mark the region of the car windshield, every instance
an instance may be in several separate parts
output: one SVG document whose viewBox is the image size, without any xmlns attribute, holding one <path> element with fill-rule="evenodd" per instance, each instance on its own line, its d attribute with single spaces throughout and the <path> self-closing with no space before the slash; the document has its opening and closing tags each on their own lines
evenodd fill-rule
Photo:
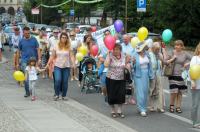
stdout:
<svg viewBox="0 0 200 132">
<path fill-rule="evenodd" d="M 12 27 L 7 27 L 9 28 L 5 28 L 5 33 L 13 33 L 14 32 L 14 28 Z"/>
<path fill-rule="evenodd" d="M 78 26 L 80 24 L 70 24 L 66 26 L 68 27 L 66 28 L 74 28 Z"/>
</svg>

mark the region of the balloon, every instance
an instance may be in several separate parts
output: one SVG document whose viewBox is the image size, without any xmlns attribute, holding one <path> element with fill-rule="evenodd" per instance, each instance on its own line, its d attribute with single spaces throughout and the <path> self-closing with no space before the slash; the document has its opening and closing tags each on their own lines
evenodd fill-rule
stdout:
<svg viewBox="0 0 200 132">
<path fill-rule="evenodd" d="M 190 68 L 189 72 L 191 80 L 192 79 L 193 80 L 200 79 L 200 65 L 192 65 Z"/>
<path fill-rule="evenodd" d="M 13 74 L 14 79 L 17 81 L 24 81 L 25 79 L 25 74 L 24 76 L 23 72 L 19 71 L 15 71 Z"/>
<path fill-rule="evenodd" d="M 78 61 L 82 61 L 84 56 L 82 53 L 78 53 L 76 54 L 76 58 Z"/>
<path fill-rule="evenodd" d="M 83 54 L 84 57 L 88 52 L 88 50 L 86 46 L 82 45 L 78 50 L 79 52 Z"/>
<path fill-rule="evenodd" d="M 138 35 L 139 40 L 142 41 L 146 39 L 148 35 L 148 29 L 145 27 L 141 27 L 138 31 L 137 35 Z"/>
<path fill-rule="evenodd" d="M 91 29 L 92 32 L 96 32 L 97 28 L 96 26 L 92 26 Z"/>
<path fill-rule="evenodd" d="M 96 45 L 94 45 L 92 46 L 90 51 L 93 56 L 96 56 L 98 53 L 98 46 Z"/>
<path fill-rule="evenodd" d="M 162 38 L 165 43 L 169 43 L 172 38 L 173 34 L 171 30 L 169 29 L 165 29 L 162 34 Z"/>
<path fill-rule="evenodd" d="M 116 20 L 114 23 L 114 27 L 117 32 L 121 32 L 123 28 L 123 22 L 120 20 Z"/>
<path fill-rule="evenodd" d="M 116 42 L 116 38 L 110 35 L 109 35 L 107 36 L 106 36 L 104 40 L 105 46 L 106 46 L 108 50 L 112 50 L 114 47 Z"/>
<path fill-rule="evenodd" d="M 133 37 L 131 40 L 131 44 L 133 48 L 136 48 L 137 45 L 140 41 L 138 37 Z"/>
</svg>

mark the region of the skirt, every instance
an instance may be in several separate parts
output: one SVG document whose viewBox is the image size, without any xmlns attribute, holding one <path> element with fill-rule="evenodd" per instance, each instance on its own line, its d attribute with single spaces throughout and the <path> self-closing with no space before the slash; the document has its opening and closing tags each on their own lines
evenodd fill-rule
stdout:
<svg viewBox="0 0 200 132">
<path fill-rule="evenodd" d="M 169 78 L 168 76 L 169 82 L 170 87 L 169 85 L 170 91 L 170 93 L 176 93 L 181 92 L 182 93 L 187 92 L 187 86 L 186 86 L 184 81 L 182 77 L 180 76 L 170 76 Z"/>
<path fill-rule="evenodd" d="M 125 103 L 125 96 L 126 92 L 125 85 L 125 81 L 123 80 L 115 80 L 108 78 L 106 78 L 106 84 L 108 99 L 108 104 L 111 105 L 117 104 L 121 104 Z"/>
</svg>

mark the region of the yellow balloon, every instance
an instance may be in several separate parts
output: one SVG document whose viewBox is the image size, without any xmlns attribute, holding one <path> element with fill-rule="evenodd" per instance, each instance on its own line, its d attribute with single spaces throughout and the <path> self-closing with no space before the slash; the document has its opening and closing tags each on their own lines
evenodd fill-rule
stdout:
<svg viewBox="0 0 200 132">
<path fill-rule="evenodd" d="M 79 52 L 83 54 L 83 56 L 87 55 L 88 51 L 87 47 L 83 45 L 78 49 Z"/>
<path fill-rule="evenodd" d="M 133 48 L 136 48 L 137 45 L 140 41 L 138 37 L 133 37 L 131 40 L 131 44 Z"/>
<path fill-rule="evenodd" d="M 78 61 L 82 61 L 84 56 L 82 53 L 78 53 L 76 54 L 76 58 Z"/>
<path fill-rule="evenodd" d="M 137 34 L 140 41 L 143 41 L 147 38 L 148 34 L 148 29 L 146 27 L 142 27 L 139 29 Z"/>
<path fill-rule="evenodd" d="M 14 79 L 17 81 L 24 81 L 25 79 L 25 74 L 24 76 L 23 72 L 19 71 L 15 71 L 13 74 Z"/>
<path fill-rule="evenodd" d="M 190 76 L 191 79 L 194 80 L 200 79 L 200 65 L 192 65 L 190 68 L 189 72 Z"/>
</svg>

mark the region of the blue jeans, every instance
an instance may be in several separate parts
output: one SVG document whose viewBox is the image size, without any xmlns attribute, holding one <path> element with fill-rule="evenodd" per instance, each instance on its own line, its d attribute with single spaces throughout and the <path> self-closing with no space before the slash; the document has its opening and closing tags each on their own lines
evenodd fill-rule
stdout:
<svg viewBox="0 0 200 132">
<path fill-rule="evenodd" d="M 28 95 L 30 95 L 29 87 L 29 83 L 28 79 L 24 81 L 25 94 Z M 27 65 L 28 64 L 23 62 L 20 64 L 20 68 L 25 75 L 25 70 Z"/>
<path fill-rule="evenodd" d="M 55 85 L 55 92 L 56 96 L 59 96 L 60 91 L 62 91 L 62 97 L 65 97 L 67 93 L 68 87 L 68 80 L 70 73 L 70 68 L 60 68 L 55 66 L 54 69 Z"/>
</svg>

